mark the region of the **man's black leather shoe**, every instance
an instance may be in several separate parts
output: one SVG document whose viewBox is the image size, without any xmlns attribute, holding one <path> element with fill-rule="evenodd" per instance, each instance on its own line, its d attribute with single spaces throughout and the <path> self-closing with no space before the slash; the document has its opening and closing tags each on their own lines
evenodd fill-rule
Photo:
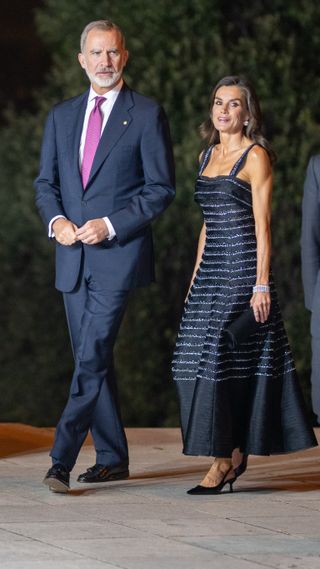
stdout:
<svg viewBox="0 0 320 569">
<path fill-rule="evenodd" d="M 87 469 L 85 473 L 80 474 L 77 481 L 83 483 L 95 483 L 126 479 L 129 477 L 129 472 L 128 465 L 124 463 L 114 466 L 112 466 L 97 464 Z"/>
<path fill-rule="evenodd" d="M 62 464 L 57 463 L 50 468 L 47 473 L 43 481 L 44 484 L 48 486 L 51 491 L 61 493 L 67 493 L 70 487 L 69 483 L 70 479 L 70 475 L 69 473 Z"/>
</svg>

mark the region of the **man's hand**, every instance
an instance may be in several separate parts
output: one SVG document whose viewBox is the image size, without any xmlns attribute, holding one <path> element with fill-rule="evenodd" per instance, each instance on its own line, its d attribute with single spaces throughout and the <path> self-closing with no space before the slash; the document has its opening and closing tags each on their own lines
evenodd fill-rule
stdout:
<svg viewBox="0 0 320 569">
<path fill-rule="evenodd" d="M 59 218 L 52 224 L 52 229 L 54 233 L 56 241 L 63 245 L 70 246 L 77 242 L 76 232 L 79 228 L 73 223 L 71 221 L 64 218 Z"/>
<path fill-rule="evenodd" d="M 98 219 L 94 219 L 87 222 L 81 227 L 77 229 L 76 234 L 76 238 L 83 243 L 90 245 L 96 244 L 106 239 L 109 234 L 108 229 L 104 220 L 102 218 Z"/>
</svg>

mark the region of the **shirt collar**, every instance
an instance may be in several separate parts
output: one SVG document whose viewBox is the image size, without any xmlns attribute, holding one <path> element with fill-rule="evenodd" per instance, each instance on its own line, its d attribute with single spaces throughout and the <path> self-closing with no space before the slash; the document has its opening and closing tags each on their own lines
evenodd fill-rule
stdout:
<svg viewBox="0 0 320 569">
<path fill-rule="evenodd" d="M 121 79 L 119 83 L 111 90 L 107 92 L 103 95 L 99 95 L 93 88 L 91 84 L 89 94 L 88 100 L 88 103 L 92 101 L 95 97 L 100 96 L 104 96 L 110 102 L 114 102 L 117 97 L 123 85 L 123 79 Z"/>
</svg>

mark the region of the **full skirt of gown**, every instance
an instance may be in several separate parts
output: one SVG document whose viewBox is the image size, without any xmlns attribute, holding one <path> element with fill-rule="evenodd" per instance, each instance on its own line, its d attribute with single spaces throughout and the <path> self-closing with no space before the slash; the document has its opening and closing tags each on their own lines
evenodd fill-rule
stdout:
<svg viewBox="0 0 320 569">
<path fill-rule="evenodd" d="M 270 273 L 270 286 L 272 309 L 269 319 L 241 344 L 238 350 L 228 348 L 223 333 L 224 329 L 248 308 L 256 278 L 256 238 L 250 185 L 236 175 L 245 157 L 244 154 L 229 175 L 209 178 L 199 174 L 196 184 L 195 198 L 202 209 L 206 226 L 206 241 L 201 262 L 186 302 L 178 336 L 173 361 L 173 375 L 178 390 L 184 454 L 192 455 L 230 457 L 233 449 L 238 448 L 246 454 L 266 455 L 295 451 L 317 445 L 313 431 L 310 425 L 278 304 L 272 273 Z"/>
</svg>

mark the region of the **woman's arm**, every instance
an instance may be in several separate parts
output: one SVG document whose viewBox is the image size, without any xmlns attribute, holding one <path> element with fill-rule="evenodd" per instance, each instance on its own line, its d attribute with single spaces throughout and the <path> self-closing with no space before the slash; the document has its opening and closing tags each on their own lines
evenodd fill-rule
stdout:
<svg viewBox="0 0 320 569">
<path fill-rule="evenodd" d="M 198 269 L 202 258 L 206 239 L 206 227 L 204 222 L 199 237 L 198 243 L 197 254 L 196 260 L 194 268 L 193 273 L 188 291 L 185 301 L 187 300 L 188 296 Z"/>
<path fill-rule="evenodd" d="M 255 229 L 257 244 L 257 256 L 256 285 L 269 285 L 269 277 L 271 250 L 271 232 L 270 228 L 271 214 L 272 180 L 272 170 L 268 154 L 262 147 L 254 147 L 249 154 L 246 167 L 249 176 L 252 189 L 253 212 L 255 223 Z M 256 320 L 260 322 L 265 322 L 269 316 L 271 301 L 270 292 L 255 292 L 252 297 L 250 303 L 254 311 Z"/>
</svg>

